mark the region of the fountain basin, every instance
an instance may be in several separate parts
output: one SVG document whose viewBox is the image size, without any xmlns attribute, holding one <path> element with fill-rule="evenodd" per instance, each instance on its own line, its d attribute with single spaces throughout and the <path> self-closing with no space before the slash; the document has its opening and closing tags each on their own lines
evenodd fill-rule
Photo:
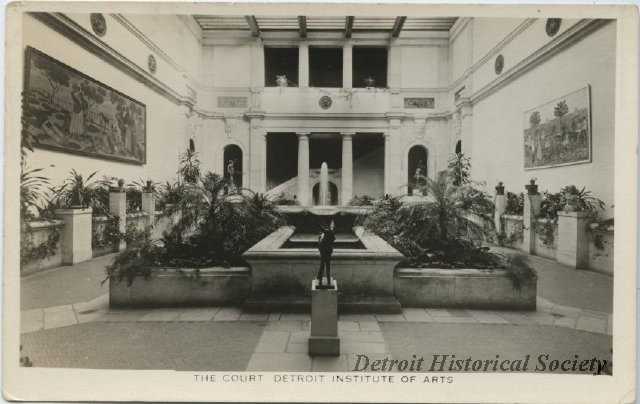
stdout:
<svg viewBox="0 0 640 404">
<path fill-rule="evenodd" d="M 251 312 L 282 311 L 308 311 L 310 307 L 311 280 L 318 274 L 320 255 L 317 248 L 306 245 L 296 248 L 289 242 L 297 229 L 292 226 L 284 226 L 275 231 L 243 254 L 243 259 L 250 265 L 252 273 L 251 297 L 244 305 L 245 310 Z M 343 312 L 373 312 L 400 313 L 400 304 L 394 297 L 393 282 L 394 268 L 404 258 L 401 254 L 378 236 L 367 232 L 361 226 L 355 226 L 352 234 L 362 246 L 358 248 L 334 248 L 331 264 L 331 276 L 340 283 L 339 310 Z"/>
</svg>

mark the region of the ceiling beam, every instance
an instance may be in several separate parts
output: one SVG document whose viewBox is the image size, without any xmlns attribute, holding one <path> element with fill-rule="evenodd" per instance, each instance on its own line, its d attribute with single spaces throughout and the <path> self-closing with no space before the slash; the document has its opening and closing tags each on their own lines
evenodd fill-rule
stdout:
<svg viewBox="0 0 640 404">
<path fill-rule="evenodd" d="M 407 17 L 405 16 L 401 16 L 396 18 L 394 25 L 392 29 L 391 35 L 395 38 L 399 37 L 401 31 L 405 22 Z"/>
<path fill-rule="evenodd" d="M 345 30 L 344 34 L 345 38 L 351 38 L 352 34 L 353 27 L 354 21 L 354 17 L 352 16 L 347 16 L 345 22 Z"/>
<path fill-rule="evenodd" d="M 249 26 L 252 36 L 257 37 L 260 35 L 260 31 L 256 18 L 252 15 L 247 15 L 249 16 L 245 16 L 245 18 Z"/>
<path fill-rule="evenodd" d="M 299 26 L 300 38 L 306 38 L 307 34 L 307 27 L 306 20 L 306 16 L 298 16 L 298 22 Z"/>
</svg>

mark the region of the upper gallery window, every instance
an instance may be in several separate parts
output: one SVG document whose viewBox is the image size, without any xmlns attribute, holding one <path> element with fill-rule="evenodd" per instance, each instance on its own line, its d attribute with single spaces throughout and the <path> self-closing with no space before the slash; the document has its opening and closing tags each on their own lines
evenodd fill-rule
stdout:
<svg viewBox="0 0 640 404">
<path fill-rule="evenodd" d="M 309 47 L 309 83 L 311 87 L 343 87 L 343 48 L 315 47 Z"/>
<path fill-rule="evenodd" d="M 387 87 L 387 48 L 381 47 L 354 46 L 352 53 L 352 85 L 354 88 L 373 87 L 383 88 Z"/>
<path fill-rule="evenodd" d="M 264 47 L 265 74 L 265 87 L 274 87 L 282 85 L 285 81 L 288 86 L 298 86 L 298 47 L 283 48 L 271 47 Z"/>
</svg>

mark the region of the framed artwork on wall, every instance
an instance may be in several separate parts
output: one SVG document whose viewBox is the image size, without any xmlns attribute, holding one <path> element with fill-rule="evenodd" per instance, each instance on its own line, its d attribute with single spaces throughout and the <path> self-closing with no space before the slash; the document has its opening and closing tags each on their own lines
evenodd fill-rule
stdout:
<svg viewBox="0 0 640 404">
<path fill-rule="evenodd" d="M 590 86 L 585 87 L 525 112 L 523 125 L 524 129 L 523 139 L 524 155 L 524 169 L 528 170 L 591 162 L 591 121 Z"/>
<path fill-rule="evenodd" d="M 25 128 L 38 142 L 35 147 L 121 161 L 134 164 L 144 164 L 146 160 L 146 106 L 139 102 L 31 47 L 27 47 L 25 63 L 25 101 L 23 113 L 25 117 Z"/>
</svg>

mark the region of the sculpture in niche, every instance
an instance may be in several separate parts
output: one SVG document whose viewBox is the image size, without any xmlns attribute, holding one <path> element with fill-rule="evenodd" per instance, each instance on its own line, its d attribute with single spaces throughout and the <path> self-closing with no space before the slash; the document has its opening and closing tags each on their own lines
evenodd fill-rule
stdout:
<svg viewBox="0 0 640 404">
<path fill-rule="evenodd" d="M 90 13 L 90 22 L 94 33 L 100 37 L 103 37 L 106 33 L 107 28 L 105 19 L 103 14 L 97 13 Z"/>
<path fill-rule="evenodd" d="M 546 29 L 545 27 L 546 32 L 549 37 L 556 35 L 560 28 L 562 19 L 558 18 L 548 18 L 546 24 Z"/>
</svg>

